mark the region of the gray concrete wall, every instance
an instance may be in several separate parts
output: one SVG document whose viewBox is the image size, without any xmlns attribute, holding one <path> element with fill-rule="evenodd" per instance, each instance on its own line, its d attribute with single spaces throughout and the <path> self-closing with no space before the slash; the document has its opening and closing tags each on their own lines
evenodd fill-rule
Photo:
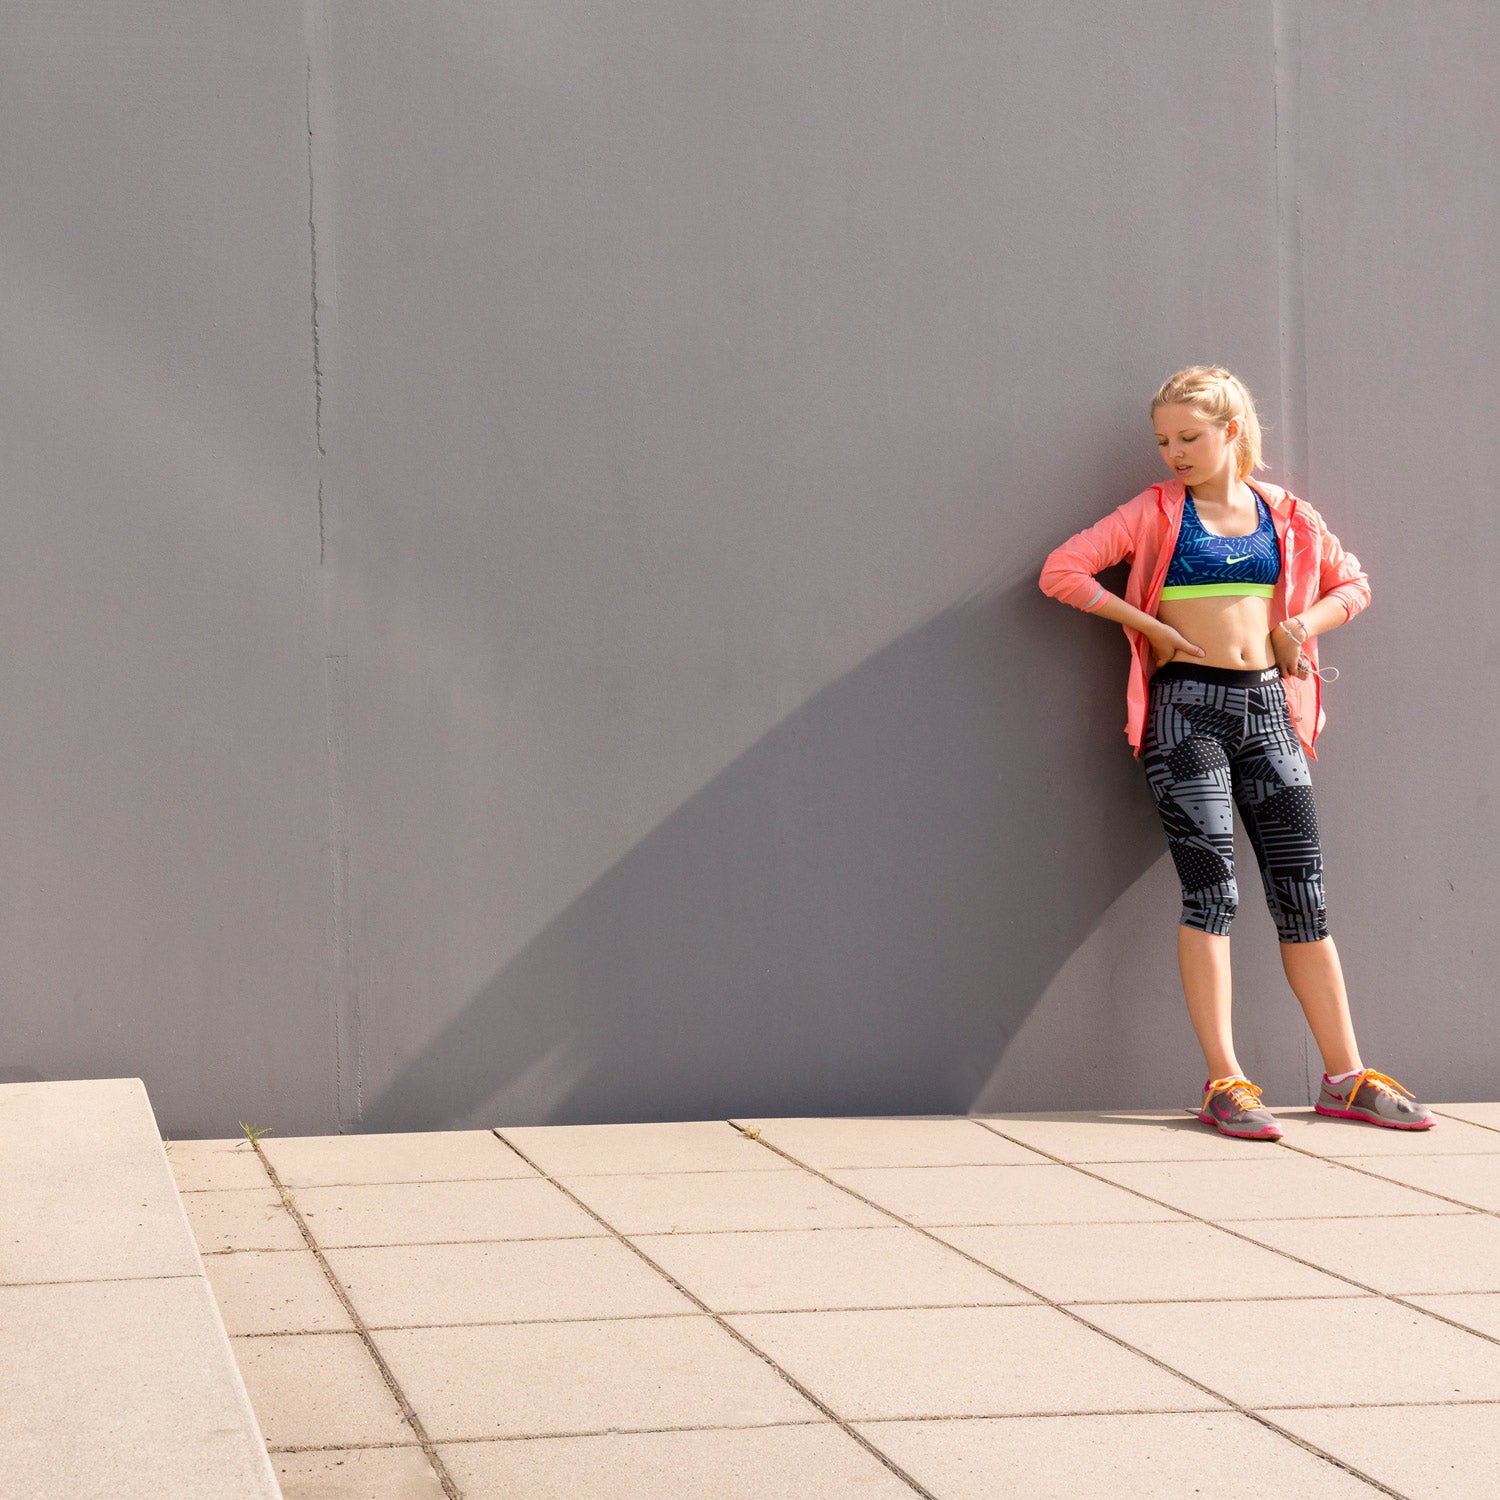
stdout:
<svg viewBox="0 0 1500 1500">
<path fill-rule="evenodd" d="M 0 3 L 0 375 L 3 391 L 2 1077 L 142 1076 L 168 1134 L 228 1134 L 244 1119 L 285 1134 L 558 1121 L 1186 1104 L 1202 1079 L 1175 972 L 1176 881 L 1142 776 L 1124 741 L 1124 635 L 1042 596 L 1035 578 L 1049 548 L 1158 476 L 1144 403 L 1165 373 L 1198 359 L 1227 362 L 1261 398 L 1272 476 L 1316 503 L 1372 574 L 1373 607 L 1324 646 L 1340 670 L 1315 771 L 1332 914 L 1367 1057 L 1432 1098 L 1494 1098 L 1500 1040 L 1496 1011 L 1497 524 L 1491 356 L 1500 326 L 1495 161 L 1500 15 L 1489 3 L 1155 1 L 1108 12 L 1080 3 L 436 3 L 92 4 Z M 1301 1101 L 1316 1070 L 1263 907 L 1243 902 L 1234 945 L 1242 1059 L 1277 1102 Z"/>
</svg>

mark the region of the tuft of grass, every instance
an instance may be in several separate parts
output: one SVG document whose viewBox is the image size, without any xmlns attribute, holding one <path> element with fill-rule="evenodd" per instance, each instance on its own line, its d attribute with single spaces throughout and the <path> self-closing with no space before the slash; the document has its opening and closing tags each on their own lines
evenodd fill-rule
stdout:
<svg viewBox="0 0 1500 1500">
<path fill-rule="evenodd" d="M 273 1127 L 257 1127 L 240 1121 L 241 1128 L 249 1142 L 253 1145 L 258 1141 L 260 1137 L 269 1131 Z"/>
</svg>

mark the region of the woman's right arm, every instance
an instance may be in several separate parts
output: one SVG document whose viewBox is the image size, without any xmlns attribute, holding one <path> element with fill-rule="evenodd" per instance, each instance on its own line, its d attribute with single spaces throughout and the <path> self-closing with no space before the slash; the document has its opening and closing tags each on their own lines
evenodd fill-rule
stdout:
<svg viewBox="0 0 1500 1500">
<path fill-rule="evenodd" d="M 1122 505 L 1090 527 L 1067 539 L 1049 555 L 1040 574 L 1039 585 L 1045 593 L 1077 608 L 1136 630 L 1150 641 L 1159 662 L 1168 659 L 1179 649 L 1199 655 L 1205 654 L 1202 648 L 1186 640 L 1179 632 L 1102 587 L 1094 576 L 1099 570 L 1134 556 L 1133 536 L 1124 514 L 1126 507 Z"/>
<path fill-rule="evenodd" d="M 1096 612 L 1108 595 L 1093 575 L 1104 568 L 1134 556 L 1134 540 L 1124 514 L 1125 506 L 1120 506 L 1096 523 L 1066 540 L 1050 553 L 1041 572 L 1039 583 L 1043 592 L 1085 612 Z"/>
</svg>

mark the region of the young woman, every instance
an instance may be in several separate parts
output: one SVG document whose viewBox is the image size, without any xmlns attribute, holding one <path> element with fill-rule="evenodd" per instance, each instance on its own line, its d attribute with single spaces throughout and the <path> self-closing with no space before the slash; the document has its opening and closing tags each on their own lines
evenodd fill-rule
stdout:
<svg viewBox="0 0 1500 1500">
<path fill-rule="evenodd" d="M 1324 898 L 1322 860 L 1308 761 L 1324 723 L 1316 638 L 1360 613 L 1370 600 L 1368 578 L 1311 506 L 1276 485 L 1248 479 L 1261 464 L 1259 426 L 1250 393 L 1227 369 L 1194 365 L 1169 378 L 1150 402 L 1156 441 L 1171 478 L 1146 490 L 1051 552 L 1039 578 L 1044 593 L 1122 626 L 1132 649 L 1125 731 L 1158 807 L 1183 892 L 1177 954 L 1187 1007 L 1210 1073 L 1199 1118 L 1233 1137 L 1276 1140 L 1283 1132 L 1237 1061 L 1231 1030 L 1230 926 L 1239 901 L 1233 857 L 1232 806 L 1237 806 L 1258 861 L 1264 893 L 1278 932 L 1283 967 L 1319 1048 L 1326 1068 L 1316 1112 L 1403 1129 L 1430 1129 L 1434 1115 L 1395 1080 L 1362 1065 Z M 1124 599 L 1105 590 L 1092 575 L 1121 560 L 1131 561 Z"/>
</svg>

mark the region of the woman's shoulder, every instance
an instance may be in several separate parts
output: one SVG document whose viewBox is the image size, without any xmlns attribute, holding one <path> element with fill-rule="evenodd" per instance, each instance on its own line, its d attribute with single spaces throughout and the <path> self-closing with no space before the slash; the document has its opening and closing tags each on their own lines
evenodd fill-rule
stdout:
<svg viewBox="0 0 1500 1500">
<path fill-rule="evenodd" d="M 1183 483 L 1176 481 L 1163 481 L 1150 485 L 1116 506 L 1113 513 L 1136 537 L 1143 537 L 1157 533 L 1170 522 L 1173 506 L 1182 507 L 1186 492 Z"/>
<path fill-rule="evenodd" d="M 1261 484 L 1262 491 L 1269 491 L 1268 499 L 1275 495 L 1272 503 L 1285 513 L 1292 515 L 1303 524 L 1320 531 L 1328 530 L 1328 523 L 1320 510 L 1304 497 L 1289 490 L 1273 485 Z"/>
<path fill-rule="evenodd" d="M 1282 510 L 1290 510 L 1294 502 L 1305 506 L 1306 502 L 1302 501 L 1289 490 L 1271 481 L 1253 475 L 1244 481 L 1261 494 L 1272 507 Z"/>
<path fill-rule="evenodd" d="M 1316 530 L 1327 529 L 1327 523 L 1321 513 L 1305 498 L 1284 487 L 1258 477 L 1246 481 L 1263 495 L 1272 509 L 1299 524 L 1309 526 Z"/>
<path fill-rule="evenodd" d="M 1180 493 L 1184 491 L 1182 484 L 1162 483 L 1154 483 L 1116 506 L 1116 512 L 1131 514 L 1155 513 L 1170 496 L 1170 492 L 1175 489 Z"/>
</svg>

